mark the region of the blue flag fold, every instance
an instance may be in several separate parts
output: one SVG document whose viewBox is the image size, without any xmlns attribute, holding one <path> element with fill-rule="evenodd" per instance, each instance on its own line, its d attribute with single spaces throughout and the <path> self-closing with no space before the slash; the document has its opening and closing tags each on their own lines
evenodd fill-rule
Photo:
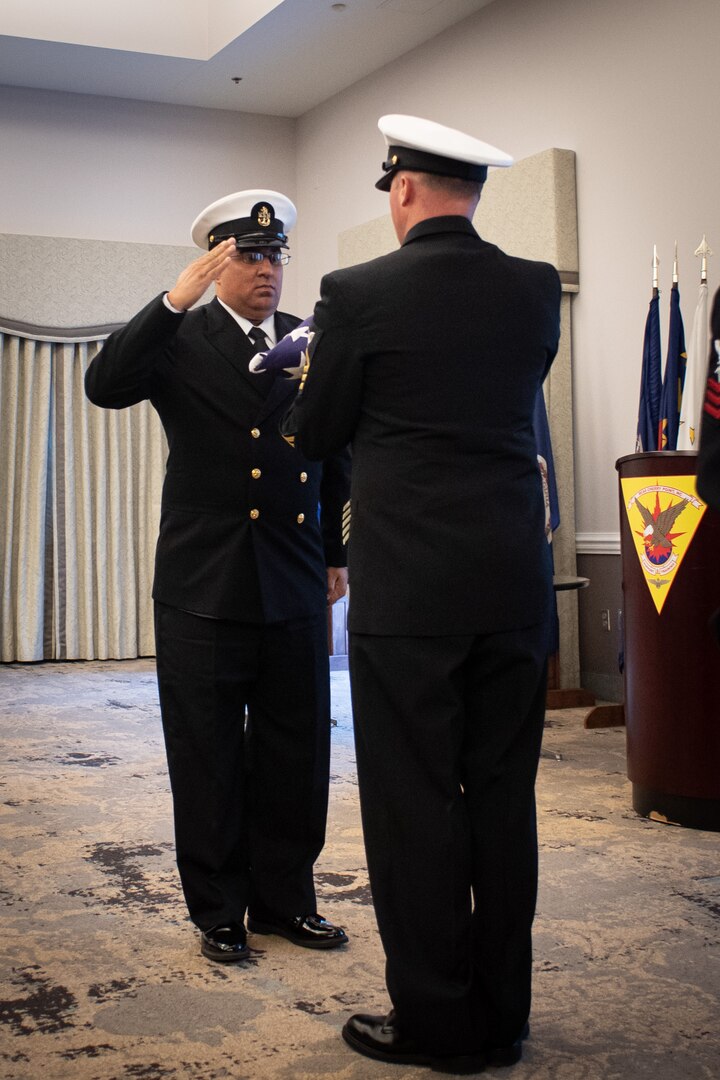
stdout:
<svg viewBox="0 0 720 1080">
<path fill-rule="evenodd" d="M 272 348 L 256 354 L 249 362 L 249 369 L 253 374 L 268 371 L 280 372 L 284 371 L 287 376 L 292 378 L 301 376 L 306 359 L 307 350 L 314 335 L 312 319 L 310 316 L 287 334 Z"/>
<path fill-rule="evenodd" d="M 654 451 L 658 449 L 658 433 L 662 387 L 661 368 L 661 348 L 658 292 L 654 289 L 654 294 L 650 302 L 646 323 L 644 336 L 639 408 L 636 441 L 636 452 L 647 451 Z"/>
<path fill-rule="evenodd" d="M 673 283 L 671 294 L 667 352 L 661 399 L 657 450 L 676 451 L 677 445 L 679 423 L 687 360 L 683 320 L 680 308 L 680 298 L 677 283 Z"/>
</svg>

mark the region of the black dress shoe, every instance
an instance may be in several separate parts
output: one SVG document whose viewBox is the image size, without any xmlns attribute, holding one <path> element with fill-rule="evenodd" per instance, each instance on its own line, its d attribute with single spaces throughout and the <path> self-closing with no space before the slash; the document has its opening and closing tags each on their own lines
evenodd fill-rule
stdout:
<svg viewBox="0 0 720 1080">
<path fill-rule="evenodd" d="M 529 1023 L 526 1023 L 518 1038 L 513 1042 L 509 1044 L 491 1046 L 487 1048 L 487 1061 L 488 1065 L 497 1067 L 514 1065 L 522 1058 L 522 1041 L 529 1037 Z"/>
<path fill-rule="evenodd" d="M 484 1053 L 460 1055 L 438 1055 L 421 1048 L 416 1041 L 403 1035 L 396 1025 L 395 1014 L 392 1010 L 386 1017 L 358 1014 L 351 1017 L 342 1028 L 342 1037 L 353 1049 L 364 1055 L 374 1059 L 392 1063 L 426 1066 L 437 1072 L 465 1075 L 483 1072 L 488 1061 Z"/>
<path fill-rule="evenodd" d="M 522 1057 L 522 1043 L 521 1039 L 517 1039 L 514 1043 L 501 1046 L 496 1046 L 492 1047 L 487 1050 L 487 1064 L 494 1067 L 510 1066 L 516 1064 Z"/>
<path fill-rule="evenodd" d="M 201 952 L 208 959 L 219 962 L 235 962 L 247 959 L 250 955 L 250 950 L 247 945 L 247 940 L 245 928 L 242 923 L 232 922 L 225 925 L 217 925 L 208 930 L 201 933 Z"/>
<path fill-rule="evenodd" d="M 249 916 L 247 925 L 250 932 L 260 934 L 275 934 L 286 938 L 294 944 L 308 948 L 329 949 L 347 943 L 348 937 L 343 929 L 334 925 L 315 913 L 281 919 L 272 917 L 260 918 Z"/>
</svg>

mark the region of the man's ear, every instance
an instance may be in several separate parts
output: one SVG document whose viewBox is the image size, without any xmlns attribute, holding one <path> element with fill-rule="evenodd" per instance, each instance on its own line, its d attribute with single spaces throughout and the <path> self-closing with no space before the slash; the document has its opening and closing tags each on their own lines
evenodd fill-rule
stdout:
<svg viewBox="0 0 720 1080">
<path fill-rule="evenodd" d="M 398 185 L 399 189 L 398 193 L 400 205 L 405 207 L 411 199 L 414 191 L 414 185 L 413 178 L 403 171 L 398 178 Z"/>
</svg>

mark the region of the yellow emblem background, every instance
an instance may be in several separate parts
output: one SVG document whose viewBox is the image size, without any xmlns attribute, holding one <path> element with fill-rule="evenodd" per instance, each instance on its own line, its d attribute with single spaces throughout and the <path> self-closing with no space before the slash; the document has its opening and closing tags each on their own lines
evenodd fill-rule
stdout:
<svg viewBox="0 0 720 1080">
<path fill-rule="evenodd" d="M 658 614 L 660 614 L 679 568 L 705 512 L 706 506 L 696 493 L 695 475 L 670 476 L 661 481 L 656 477 L 638 477 L 621 479 L 623 499 L 632 538 L 643 573 Z M 685 503 L 669 530 L 672 536 L 672 553 L 665 563 L 656 566 L 647 556 L 644 535 L 648 528 L 647 519 L 640 510 L 639 503 L 653 515 L 656 508 L 656 497 L 662 512 Z"/>
</svg>

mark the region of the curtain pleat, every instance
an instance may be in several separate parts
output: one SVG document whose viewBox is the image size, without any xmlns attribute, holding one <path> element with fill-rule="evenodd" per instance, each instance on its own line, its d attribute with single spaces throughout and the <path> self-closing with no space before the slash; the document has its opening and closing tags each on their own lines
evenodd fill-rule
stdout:
<svg viewBox="0 0 720 1080">
<path fill-rule="evenodd" d="M 2 594 L 0 601 L 2 660 L 31 660 L 42 658 L 44 639 L 44 601 L 46 544 L 50 542 L 46 532 L 46 495 L 49 466 L 49 438 L 52 407 L 50 345 L 3 334 L 0 373 L 0 503 L 3 510 L 2 526 L 0 530 L 0 564 L 2 568 Z"/>
<path fill-rule="evenodd" d="M 151 590 L 166 446 L 159 418 L 147 401 L 126 410 L 103 410 L 90 405 L 84 394 L 84 372 L 103 341 L 36 341 L 28 337 L 3 334 L 0 360 L 0 505 L 5 510 L 0 535 L 0 564 L 3 576 L 0 601 L 2 660 L 81 659 L 120 659 L 154 654 Z"/>
</svg>

